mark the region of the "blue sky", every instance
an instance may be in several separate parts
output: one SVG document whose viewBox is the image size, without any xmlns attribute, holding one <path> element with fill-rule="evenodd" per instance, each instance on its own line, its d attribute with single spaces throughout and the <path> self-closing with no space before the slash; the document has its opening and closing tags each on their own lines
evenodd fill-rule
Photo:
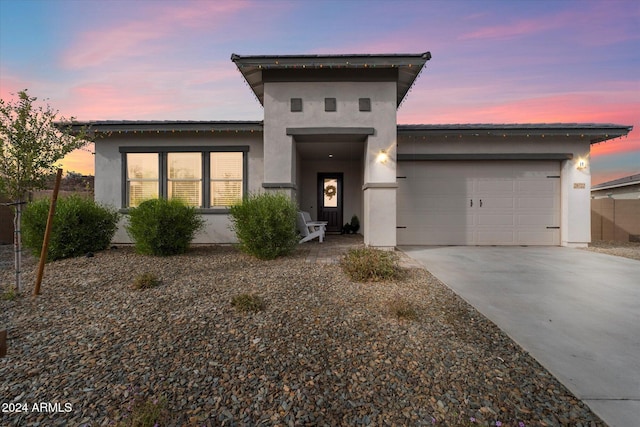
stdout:
<svg viewBox="0 0 640 427">
<path fill-rule="evenodd" d="M 232 53 L 245 54 L 417 53 L 431 51 L 433 57 L 398 111 L 398 123 L 533 123 L 580 122 L 634 125 L 631 136 L 592 147 L 592 184 L 640 172 L 640 2 L 621 0 L 597 1 L 528 0 L 518 1 L 388 1 L 384 0 L 300 1 L 256 0 L 252 1 L 88 0 L 0 0 L 0 95 L 6 100 L 22 88 L 48 102 L 64 115 L 84 120 L 124 119 L 261 120 L 264 113 L 229 58 Z M 65 160 L 64 169 L 92 172 L 91 155 L 82 151 Z"/>
</svg>

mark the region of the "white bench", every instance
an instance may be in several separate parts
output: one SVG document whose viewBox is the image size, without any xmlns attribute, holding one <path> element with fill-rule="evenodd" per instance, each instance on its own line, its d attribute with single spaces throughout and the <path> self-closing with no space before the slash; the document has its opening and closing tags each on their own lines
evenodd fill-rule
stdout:
<svg viewBox="0 0 640 427">
<path fill-rule="evenodd" d="M 312 221 L 309 212 L 300 211 L 298 213 L 297 222 L 298 228 L 302 238 L 298 243 L 303 243 L 311 240 L 317 237 L 319 238 L 319 242 L 322 243 L 324 239 L 326 228 L 327 222 L 321 221 Z"/>
</svg>

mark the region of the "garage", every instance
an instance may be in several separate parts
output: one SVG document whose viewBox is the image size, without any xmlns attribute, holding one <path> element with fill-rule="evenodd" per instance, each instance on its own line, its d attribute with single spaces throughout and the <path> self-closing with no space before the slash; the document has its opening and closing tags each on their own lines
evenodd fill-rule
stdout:
<svg viewBox="0 0 640 427">
<path fill-rule="evenodd" d="M 469 160 L 465 161 L 399 161 L 397 167 L 397 241 L 399 245 L 560 245 L 560 160 Z"/>
</svg>

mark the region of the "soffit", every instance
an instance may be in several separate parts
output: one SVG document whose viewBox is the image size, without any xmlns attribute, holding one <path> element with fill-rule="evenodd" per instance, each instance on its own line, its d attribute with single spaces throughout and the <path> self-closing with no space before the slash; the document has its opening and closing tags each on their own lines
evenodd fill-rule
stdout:
<svg viewBox="0 0 640 427">
<path fill-rule="evenodd" d="M 344 74 L 344 70 L 358 69 L 363 79 L 377 78 L 374 74 L 381 74 L 379 70 L 388 69 L 396 72 L 394 78 L 397 84 L 397 106 L 399 106 L 427 61 L 431 59 L 430 51 L 421 54 L 339 55 L 276 55 L 244 56 L 232 54 L 231 59 L 237 67 L 261 104 L 264 105 L 264 73 L 272 70 L 298 70 L 300 81 L 309 81 L 310 70 L 322 70 L 323 79 L 334 70 L 336 78 L 341 78 L 339 74 Z M 353 76 L 343 77 L 352 82 Z M 288 78 L 292 78 L 292 73 L 287 71 Z"/>
</svg>

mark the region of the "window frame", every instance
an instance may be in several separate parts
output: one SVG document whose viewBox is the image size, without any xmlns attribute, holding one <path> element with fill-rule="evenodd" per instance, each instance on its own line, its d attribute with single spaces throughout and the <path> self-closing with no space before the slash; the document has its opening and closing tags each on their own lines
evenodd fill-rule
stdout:
<svg viewBox="0 0 640 427">
<path fill-rule="evenodd" d="M 242 152 L 242 198 L 244 199 L 248 193 L 248 153 L 251 148 L 247 145 L 230 146 L 122 146 L 118 148 L 121 155 L 121 212 L 126 213 L 132 208 L 128 205 L 129 199 L 129 190 L 127 176 L 127 154 L 132 153 L 158 154 L 159 174 L 158 179 L 159 183 L 158 196 L 166 199 L 168 195 L 168 165 L 167 158 L 169 153 L 199 153 L 201 157 L 202 176 L 201 183 L 202 205 L 195 209 L 200 213 L 225 214 L 229 212 L 229 207 L 210 207 L 210 191 L 211 173 L 210 161 L 211 153 L 222 152 Z"/>
<path fill-rule="evenodd" d="M 159 198 L 161 194 L 161 168 L 162 166 L 160 161 L 158 161 L 157 166 L 157 178 L 153 179 L 141 179 L 133 178 L 133 179 L 128 176 L 128 162 L 125 161 L 123 164 L 124 169 L 123 172 L 123 189 L 125 205 L 129 208 L 128 204 L 130 199 L 130 184 L 132 181 L 141 182 L 153 182 L 157 183 L 157 191 Z M 147 153 L 135 152 L 134 154 L 157 154 L 155 153 Z M 126 153 L 124 157 L 126 160 Z"/>
</svg>

